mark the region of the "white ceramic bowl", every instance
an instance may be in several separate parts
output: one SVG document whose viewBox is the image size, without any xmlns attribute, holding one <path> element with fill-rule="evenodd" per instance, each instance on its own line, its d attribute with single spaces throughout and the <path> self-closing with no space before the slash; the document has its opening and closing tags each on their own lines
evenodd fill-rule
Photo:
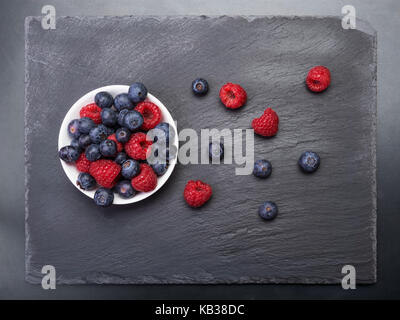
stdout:
<svg viewBox="0 0 400 320">
<path fill-rule="evenodd" d="M 95 94 L 101 91 L 106 91 L 115 97 L 118 94 L 128 92 L 129 86 L 125 85 L 110 85 L 93 90 L 86 94 L 73 104 L 65 116 L 60 129 L 58 143 L 58 148 L 60 149 L 65 146 L 70 145 L 72 139 L 69 137 L 67 129 L 69 122 L 74 119 L 80 118 L 79 112 L 82 107 L 90 103 L 94 103 Z M 158 179 L 157 187 L 153 191 L 147 192 L 139 192 L 134 197 L 127 199 L 122 198 L 118 194 L 114 194 L 114 200 L 113 204 L 120 205 L 128 204 L 138 202 L 152 195 L 164 185 L 172 173 L 177 161 L 177 155 L 174 159 L 170 160 L 167 172 Z M 160 109 L 162 113 L 162 122 L 167 122 L 176 131 L 172 143 L 178 150 L 178 134 L 176 125 L 171 115 L 165 106 L 155 97 L 149 93 L 145 99 L 157 105 Z M 76 183 L 79 173 L 74 164 L 70 164 L 60 160 L 65 173 L 73 185 L 81 192 L 93 199 L 94 198 L 95 190 L 89 191 L 82 190 Z"/>
</svg>

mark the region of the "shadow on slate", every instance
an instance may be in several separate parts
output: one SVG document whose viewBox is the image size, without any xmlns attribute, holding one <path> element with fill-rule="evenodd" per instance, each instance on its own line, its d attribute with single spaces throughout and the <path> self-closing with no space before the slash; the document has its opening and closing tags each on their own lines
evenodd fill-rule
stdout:
<svg viewBox="0 0 400 320">
<path fill-rule="evenodd" d="M 104 284 L 177 283 L 340 283 L 342 265 L 349 264 L 356 266 L 358 284 L 376 282 L 376 201 L 375 158 L 376 92 L 376 36 L 375 31 L 343 30 L 339 18 L 261 17 L 225 17 L 60 17 L 55 30 L 42 30 L 39 18 L 27 17 L 26 23 L 26 280 L 32 283 L 40 283 L 42 265 L 55 265 L 59 284 L 99 283 Z M 272 176 L 267 180 L 235 175 L 235 165 L 178 165 L 168 183 L 152 197 L 135 205 L 102 209 L 74 188 L 63 173 L 57 154 L 57 138 L 62 119 L 72 104 L 85 93 L 95 88 L 112 84 L 129 84 L 141 80 L 169 109 L 181 128 L 194 128 L 198 133 L 203 128 L 250 128 L 251 119 L 260 115 L 267 106 L 275 109 L 280 117 L 280 131 L 274 139 L 255 138 L 256 158 L 268 158 L 274 166 Z M 202 179 L 213 186 L 213 198 L 200 210 L 191 209 L 184 203 L 182 192 L 188 179 Z M 218 90 L 227 81 L 241 84 L 248 93 L 248 105 L 233 113 L 219 103 Z M 315 65 L 325 65 L 332 71 L 332 84 L 326 92 L 314 95 L 305 88 L 304 80 L 309 68 Z M 296 163 L 300 153 L 309 149 L 318 152 L 323 160 L 319 171 L 312 175 L 301 174 Z M 265 200 L 276 201 L 280 211 L 278 218 L 267 224 L 257 216 L 258 206 Z M 207 96 L 199 99 L 191 94 L 191 81 L 199 76 L 209 80 L 210 90 Z"/>
</svg>

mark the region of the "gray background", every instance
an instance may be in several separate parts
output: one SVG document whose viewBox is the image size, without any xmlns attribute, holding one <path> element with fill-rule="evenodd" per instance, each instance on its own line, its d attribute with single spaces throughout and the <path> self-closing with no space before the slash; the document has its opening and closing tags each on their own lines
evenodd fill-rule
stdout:
<svg viewBox="0 0 400 320">
<path fill-rule="evenodd" d="M 396 111 L 399 101 L 397 93 L 399 85 L 399 59 L 400 39 L 395 35 L 400 25 L 400 4 L 393 1 L 369 1 L 351 2 L 356 7 L 358 16 L 370 22 L 378 32 L 378 138 L 377 143 L 378 159 L 378 283 L 370 286 L 360 286 L 354 291 L 344 291 L 338 286 L 283 286 L 269 285 L 257 286 L 253 285 L 239 286 L 148 286 L 100 287 L 96 286 L 60 287 L 54 291 L 48 292 L 24 282 L 24 180 L 23 171 L 24 51 L 24 31 L 23 24 L 25 15 L 40 15 L 40 7 L 45 4 L 55 4 L 58 15 L 77 15 L 176 14 L 218 14 L 315 15 L 338 15 L 345 2 L 320 1 L 316 2 L 306 1 L 279 1 L 274 2 L 254 1 L 244 7 L 241 1 L 198 2 L 192 1 L 159 2 L 155 1 L 86 2 L 72 1 L 65 3 L 58 1 L 47 2 L 35 1 L 3 1 L 1 13 L 1 86 L 2 93 L 1 104 L 2 110 L 0 132 L 2 136 L 2 150 L 7 150 L 0 153 L 0 179 L 3 185 L 0 194 L 0 298 L 7 298 L 268 298 L 398 298 L 400 294 L 400 284 L 398 272 L 400 265 L 398 258 L 399 246 L 397 227 L 399 223 L 398 209 L 399 200 L 395 193 L 399 177 L 395 167 L 400 154 L 394 137 L 398 137 L 398 125 L 399 115 Z"/>
</svg>

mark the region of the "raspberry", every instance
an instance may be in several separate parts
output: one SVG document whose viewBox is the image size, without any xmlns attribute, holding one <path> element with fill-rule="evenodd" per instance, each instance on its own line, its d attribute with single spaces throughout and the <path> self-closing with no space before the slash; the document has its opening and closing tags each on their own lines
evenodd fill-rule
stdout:
<svg viewBox="0 0 400 320">
<path fill-rule="evenodd" d="M 212 190 L 211 186 L 199 180 L 195 181 L 191 180 L 186 184 L 184 191 L 184 197 L 189 206 L 194 207 L 200 207 L 206 203 L 210 198 L 212 195 Z"/>
<path fill-rule="evenodd" d="M 132 158 L 136 160 L 145 160 L 146 158 L 147 152 L 149 152 L 150 147 L 153 143 L 151 141 L 147 140 L 146 134 L 142 132 L 140 132 L 132 135 L 130 139 L 125 145 L 125 150 L 128 155 Z"/>
<path fill-rule="evenodd" d="M 91 162 L 86 158 L 85 153 L 86 152 L 82 152 L 79 157 L 76 163 L 77 170 L 81 172 L 88 173 L 89 171 L 90 164 Z"/>
<path fill-rule="evenodd" d="M 160 123 L 161 119 L 161 111 L 158 106 L 153 103 L 148 101 L 143 101 L 145 102 L 140 102 L 135 108 L 135 110 L 141 113 L 143 117 L 144 121 L 142 125 L 141 129 L 145 130 L 149 130 L 154 128 L 156 125 Z"/>
<path fill-rule="evenodd" d="M 89 172 L 95 179 L 100 186 L 107 188 L 111 188 L 115 185 L 118 180 L 120 176 L 121 167 L 112 160 L 100 159 L 90 164 Z"/>
<path fill-rule="evenodd" d="M 132 178 L 131 183 L 132 186 L 135 190 L 143 192 L 148 192 L 154 190 L 157 185 L 157 176 L 154 172 L 152 168 L 147 164 L 140 164 L 140 172 L 136 177 Z"/>
<path fill-rule="evenodd" d="M 279 118 L 275 111 L 270 108 L 267 108 L 261 117 L 253 119 L 252 124 L 252 126 L 256 134 L 258 134 L 262 136 L 269 137 L 275 136 L 278 131 L 279 119 Z"/>
<path fill-rule="evenodd" d="M 244 105 L 247 99 L 247 94 L 246 92 L 240 85 L 231 83 L 226 83 L 225 85 L 221 87 L 219 94 L 221 100 L 224 105 L 228 108 L 232 109 L 236 109 Z"/>
<path fill-rule="evenodd" d="M 323 91 L 328 88 L 329 84 L 330 84 L 331 78 L 329 69 L 323 66 L 316 66 L 309 70 L 306 80 L 306 83 L 309 89 L 314 92 L 319 92 Z"/>
<path fill-rule="evenodd" d="M 82 107 L 82 109 L 80 111 L 80 116 L 81 118 L 86 117 L 91 119 L 97 124 L 101 124 L 102 122 L 101 113 L 102 109 L 94 103 L 92 103 Z"/>
<path fill-rule="evenodd" d="M 119 142 L 116 138 L 116 137 L 115 133 L 107 137 L 108 140 L 111 140 L 115 142 L 117 146 L 117 151 L 118 153 L 122 151 L 123 149 L 123 144 Z"/>
</svg>

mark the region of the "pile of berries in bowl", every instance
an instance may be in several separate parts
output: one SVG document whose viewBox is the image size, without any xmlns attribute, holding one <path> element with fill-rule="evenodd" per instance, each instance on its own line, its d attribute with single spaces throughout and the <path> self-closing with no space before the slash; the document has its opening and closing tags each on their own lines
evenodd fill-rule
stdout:
<svg viewBox="0 0 400 320">
<path fill-rule="evenodd" d="M 146 198 L 155 192 L 167 181 L 173 170 L 177 160 L 178 140 L 176 124 L 166 107 L 156 98 L 148 92 L 146 87 L 141 83 L 137 82 L 129 86 L 115 85 L 99 88 L 88 93 L 78 100 L 70 109 L 64 119 L 60 129 L 58 145 L 62 167 L 70 180 L 80 191 L 92 198 L 97 205 L 105 207 L 115 204 L 125 204 L 137 202 Z"/>
</svg>

